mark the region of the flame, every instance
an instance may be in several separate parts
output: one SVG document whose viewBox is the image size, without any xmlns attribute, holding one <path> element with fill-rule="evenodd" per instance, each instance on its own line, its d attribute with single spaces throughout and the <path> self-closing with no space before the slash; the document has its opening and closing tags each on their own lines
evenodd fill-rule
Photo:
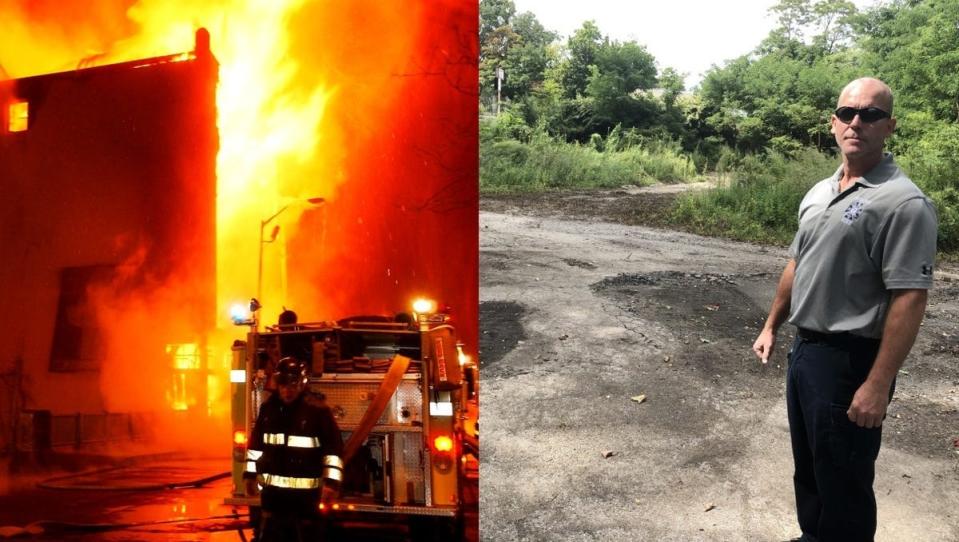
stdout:
<svg viewBox="0 0 959 542">
<path fill-rule="evenodd" d="M 166 351 L 173 359 L 172 365 L 175 370 L 195 370 L 200 368 L 200 361 L 199 348 L 196 343 L 178 344 L 180 345 L 171 344 L 166 346 Z"/>
<path fill-rule="evenodd" d="M 26 130 L 28 125 L 29 115 L 29 104 L 26 102 L 14 102 L 9 105 L 8 114 L 8 123 L 7 130 L 11 132 L 17 132 Z"/>
<path fill-rule="evenodd" d="M 475 352 L 477 343 L 476 44 L 477 5 L 469 0 L 405 2 L 310 0 L 124 0 L 44 2 L 1 2 L 0 76 L 17 77 L 178 53 L 192 48 L 197 28 L 207 28 L 219 69 L 216 105 L 218 130 L 216 231 L 216 320 L 220 330 L 175 329 L 175 340 L 196 341 L 196 356 L 173 365 L 144 355 L 142 336 L 176 327 L 176 307 L 189 302 L 175 284 L 158 285 L 139 299 L 115 300 L 104 294 L 101 319 L 115 323 L 102 379 L 109 409 L 132 409 L 151 399 L 180 410 L 193 408 L 186 379 L 162 390 L 152 388 L 170 380 L 157 366 L 184 378 L 187 369 L 207 375 L 207 414 L 227 413 L 228 356 L 198 353 L 202 344 L 226 348 L 239 333 L 227 325 L 230 304 L 251 298 L 258 288 L 257 267 L 262 260 L 262 322 L 273 323 L 285 304 L 296 309 L 302 321 L 405 310 L 414 293 L 426 292 L 452 311 L 462 339 Z M 109 397 L 136 380 L 146 380 L 151 391 L 132 398 Z M 276 242 L 268 242 L 273 226 L 280 226 Z M 178 55 L 172 61 L 189 60 L 193 55 Z M 321 206 L 306 202 L 321 197 Z"/>
<path fill-rule="evenodd" d="M 220 147 L 217 159 L 217 291 L 217 315 L 225 315 L 232 300 L 251 297 L 255 290 L 256 265 L 260 249 L 267 271 L 263 283 L 264 298 L 274 300 L 265 315 L 272 319 L 279 315 L 282 280 L 273 272 L 285 255 L 273 246 L 257 244 L 257 224 L 283 207 L 307 198 L 326 195 L 334 186 L 329 178 L 319 185 L 311 178 L 284 192 L 278 190 L 282 178 L 289 175 L 286 165 L 324 160 L 319 154 L 319 127 L 333 90 L 329 84 L 321 81 L 300 92 L 291 91 L 297 86 L 298 62 L 290 52 L 290 21 L 304 4 L 302 0 L 280 2 L 238 1 L 198 3 L 145 0 L 131 6 L 127 15 L 141 28 L 138 34 L 117 44 L 115 48 L 135 57 L 157 56 L 179 50 L 192 44 L 195 28 L 202 26 L 210 31 L 213 51 L 220 65 L 217 104 Z M 292 204 L 282 223 L 285 227 L 302 209 Z"/>
</svg>

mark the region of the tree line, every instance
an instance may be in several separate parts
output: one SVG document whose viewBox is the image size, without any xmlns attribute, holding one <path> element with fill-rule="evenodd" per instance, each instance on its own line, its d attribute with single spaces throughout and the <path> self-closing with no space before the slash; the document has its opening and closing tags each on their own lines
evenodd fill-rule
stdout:
<svg viewBox="0 0 959 542">
<path fill-rule="evenodd" d="M 565 40 L 543 26 L 532 13 L 517 13 L 512 0 L 480 0 L 481 162 L 497 159 L 495 147 L 523 158 L 518 146 L 549 140 L 555 145 L 586 146 L 603 153 L 620 152 L 635 147 L 668 146 L 689 160 L 695 172 L 738 171 L 738 182 L 747 183 L 756 160 L 798 160 L 811 152 L 835 156 L 835 140 L 829 132 L 829 120 L 841 87 L 854 78 L 871 75 L 885 80 L 894 90 L 897 133 L 887 145 L 913 179 L 936 201 L 940 216 L 940 242 L 949 249 L 959 248 L 959 45 L 959 0 L 893 0 L 860 10 L 848 0 L 782 0 L 770 9 L 777 24 L 754 49 L 709 70 L 695 89 L 684 89 L 684 75 L 669 67 L 657 70 L 655 58 L 639 42 L 611 40 L 593 21 L 586 21 Z M 481 183 L 489 182 L 495 172 L 481 166 Z M 497 71 L 505 75 L 497 86 Z"/>
</svg>

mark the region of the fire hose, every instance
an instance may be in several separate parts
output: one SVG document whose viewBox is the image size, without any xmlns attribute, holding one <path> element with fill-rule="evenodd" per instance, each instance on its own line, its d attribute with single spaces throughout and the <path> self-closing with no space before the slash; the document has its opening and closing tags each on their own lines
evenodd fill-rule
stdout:
<svg viewBox="0 0 959 542">
<path fill-rule="evenodd" d="M 144 529 L 148 527 L 162 525 L 194 523 L 205 521 L 228 519 L 235 521 L 221 522 L 203 530 L 209 532 L 235 530 L 240 531 L 241 538 L 246 538 L 241 530 L 249 524 L 245 516 L 235 513 L 230 514 L 197 518 L 188 518 L 139 522 L 117 523 L 79 523 L 45 520 L 36 521 L 23 527 L 13 526 L 6 526 L 0 527 L 0 538 L 8 538 L 30 536 L 45 536 L 75 532 L 84 532 L 88 533 L 121 530 L 129 530 L 137 532 L 165 533 L 171 531 L 156 529 Z"/>
<path fill-rule="evenodd" d="M 198 479 L 184 482 L 145 484 L 133 486 L 85 485 L 57 484 L 63 481 L 122 469 L 127 467 L 122 465 L 47 479 L 37 484 L 37 487 L 44 489 L 57 490 L 115 491 L 153 491 L 199 487 L 220 479 L 229 477 L 231 472 L 223 472 Z"/>
<path fill-rule="evenodd" d="M 344 447 L 343 459 L 344 463 L 348 463 L 351 457 L 356 453 L 367 437 L 386 407 L 397 388 L 411 361 L 408 357 L 397 354 L 393 358 L 390 366 L 371 404 L 367 409 L 357 427 Z"/>
</svg>

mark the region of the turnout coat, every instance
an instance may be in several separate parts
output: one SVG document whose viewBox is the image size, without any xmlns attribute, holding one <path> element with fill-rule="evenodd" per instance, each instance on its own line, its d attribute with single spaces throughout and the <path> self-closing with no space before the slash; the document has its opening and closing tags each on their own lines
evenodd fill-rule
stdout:
<svg viewBox="0 0 959 542">
<path fill-rule="evenodd" d="M 340 431 L 329 408 L 317 404 L 302 394 L 290 404 L 285 404 L 276 392 L 262 405 L 249 440 L 245 477 L 255 477 L 261 491 L 261 506 L 266 511 L 302 515 L 316 512 L 321 488 L 326 483 L 338 488 L 343 476 L 343 443 Z"/>
</svg>

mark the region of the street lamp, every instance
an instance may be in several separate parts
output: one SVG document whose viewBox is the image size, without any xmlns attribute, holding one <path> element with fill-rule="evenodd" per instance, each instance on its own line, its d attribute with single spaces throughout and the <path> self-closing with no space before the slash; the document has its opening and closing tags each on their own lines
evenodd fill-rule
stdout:
<svg viewBox="0 0 959 542">
<path fill-rule="evenodd" d="M 258 277 L 257 280 L 257 294 L 256 299 L 261 301 L 262 293 L 263 253 L 263 248 L 264 244 L 271 243 L 275 241 L 279 232 L 279 225 L 275 226 L 272 231 L 269 240 L 264 240 L 264 232 L 266 226 L 292 205 L 303 202 L 318 206 L 325 203 L 325 199 L 321 197 L 307 198 L 309 199 L 295 201 L 284 206 L 268 218 L 261 220 L 259 235 Z"/>
</svg>

